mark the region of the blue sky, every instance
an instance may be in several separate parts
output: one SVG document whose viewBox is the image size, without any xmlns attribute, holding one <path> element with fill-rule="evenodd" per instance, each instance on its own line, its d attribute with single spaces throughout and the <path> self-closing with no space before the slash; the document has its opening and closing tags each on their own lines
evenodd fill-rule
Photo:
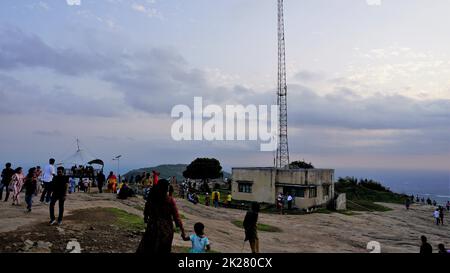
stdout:
<svg viewBox="0 0 450 273">
<path fill-rule="evenodd" d="M 229 103 L 256 104 L 274 102 L 276 82 L 276 0 L 25 0 L 21 1 L 5 0 L 0 3 L 0 114 L 2 133 L 0 137 L 0 160 L 26 165 L 45 162 L 49 156 L 64 157 L 69 154 L 78 136 L 92 153 L 112 164 L 109 158 L 122 153 L 124 169 L 167 163 L 186 163 L 198 156 L 215 156 L 227 167 L 247 165 L 272 165 L 272 153 L 259 152 L 258 143 L 240 142 L 176 142 L 171 140 L 170 127 L 173 121 L 169 116 L 173 106 L 179 104 L 193 105 L 193 96 L 201 96 L 210 103 L 222 105 Z M 448 170 L 450 161 L 450 68 L 449 1 L 399 0 L 314 0 L 307 1 L 285 0 L 286 37 L 289 97 L 290 150 L 292 159 L 307 159 L 319 167 L 340 168 L 383 168 Z"/>
</svg>

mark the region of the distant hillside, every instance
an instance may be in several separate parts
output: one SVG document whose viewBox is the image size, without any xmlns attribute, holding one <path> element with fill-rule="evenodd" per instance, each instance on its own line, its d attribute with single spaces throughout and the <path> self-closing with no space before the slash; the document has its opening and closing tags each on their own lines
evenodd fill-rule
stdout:
<svg viewBox="0 0 450 273">
<path fill-rule="evenodd" d="M 177 181 L 182 181 L 184 180 L 183 173 L 186 168 L 189 165 L 185 164 L 176 164 L 174 165 L 161 165 L 154 167 L 149 167 L 132 170 L 126 173 L 124 176 L 128 179 L 132 176 L 136 177 L 138 175 L 142 175 L 143 172 L 151 173 L 152 170 L 156 170 L 161 173 L 160 177 L 166 179 L 171 177 L 174 176 L 177 178 Z M 224 172 L 224 178 L 231 178 L 231 174 L 226 172 Z"/>
</svg>

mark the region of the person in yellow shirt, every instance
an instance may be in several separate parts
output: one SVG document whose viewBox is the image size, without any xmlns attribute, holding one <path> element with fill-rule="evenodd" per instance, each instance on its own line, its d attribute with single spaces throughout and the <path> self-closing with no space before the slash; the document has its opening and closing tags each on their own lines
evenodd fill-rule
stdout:
<svg viewBox="0 0 450 273">
<path fill-rule="evenodd" d="M 214 191 L 212 195 L 212 197 L 213 203 L 215 208 L 218 208 L 220 199 L 220 192 L 218 191 Z"/>
<path fill-rule="evenodd" d="M 227 207 L 230 207 L 231 206 L 232 196 L 230 192 L 227 196 Z"/>
</svg>

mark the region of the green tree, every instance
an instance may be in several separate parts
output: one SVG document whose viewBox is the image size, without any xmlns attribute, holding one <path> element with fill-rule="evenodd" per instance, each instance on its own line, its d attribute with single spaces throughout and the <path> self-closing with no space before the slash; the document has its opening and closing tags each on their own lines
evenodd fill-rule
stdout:
<svg viewBox="0 0 450 273">
<path fill-rule="evenodd" d="M 316 168 L 311 164 L 313 163 L 308 163 L 304 161 L 293 161 L 295 162 L 291 162 L 289 166 L 290 166 L 290 169 L 312 169 Z"/>
<path fill-rule="evenodd" d="M 183 177 L 191 179 L 201 179 L 202 183 L 201 190 L 205 192 L 210 192 L 208 184 L 209 179 L 216 179 L 224 176 L 223 175 L 222 168 L 219 161 L 213 158 L 197 158 L 187 166 L 185 171 L 183 173 Z"/>
</svg>

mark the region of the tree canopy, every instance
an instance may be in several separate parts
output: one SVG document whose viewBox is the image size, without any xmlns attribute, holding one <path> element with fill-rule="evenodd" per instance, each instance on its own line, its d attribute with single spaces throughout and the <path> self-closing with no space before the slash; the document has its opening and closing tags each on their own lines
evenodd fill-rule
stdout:
<svg viewBox="0 0 450 273">
<path fill-rule="evenodd" d="M 182 173 L 185 178 L 195 179 L 199 179 L 203 180 L 219 178 L 223 176 L 222 168 L 219 161 L 214 158 L 197 158 L 187 166 L 185 171 Z"/>
<path fill-rule="evenodd" d="M 292 169 L 313 169 L 315 168 L 310 161 L 310 163 L 308 163 L 304 161 L 293 161 L 295 162 L 291 162 L 289 166 L 291 170 Z"/>
</svg>

